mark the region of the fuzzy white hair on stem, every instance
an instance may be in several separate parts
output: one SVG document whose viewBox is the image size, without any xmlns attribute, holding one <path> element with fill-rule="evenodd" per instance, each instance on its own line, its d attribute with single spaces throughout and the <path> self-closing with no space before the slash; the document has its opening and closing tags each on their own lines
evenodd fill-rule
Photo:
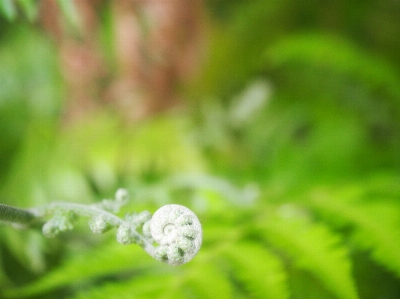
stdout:
<svg viewBox="0 0 400 299">
<path fill-rule="evenodd" d="M 64 231 L 73 229 L 74 223 L 78 216 L 90 217 L 89 226 L 93 233 L 99 234 L 108 231 L 113 228 L 117 229 L 116 237 L 118 242 L 122 244 L 138 244 L 153 258 L 171 265 L 180 265 L 189 262 L 198 252 L 202 243 L 202 229 L 199 219 L 189 208 L 175 204 L 164 205 L 152 215 L 149 211 L 127 214 L 123 219 L 114 214 L 119 211 L 121 207 L 127 203 L 129 199 L 127 189 L 118 189 L 113 200 L 106 199 L 99 203 L 89 205 L 65 202 L 54 202 L 44 206 L 24 210 L 0 204 L 0 220 L 13 224 L 28 226 L 42 222 L 47 218 L 42 227 L 43 234 L 47 237 L 54 237 Z"/>
</svg>

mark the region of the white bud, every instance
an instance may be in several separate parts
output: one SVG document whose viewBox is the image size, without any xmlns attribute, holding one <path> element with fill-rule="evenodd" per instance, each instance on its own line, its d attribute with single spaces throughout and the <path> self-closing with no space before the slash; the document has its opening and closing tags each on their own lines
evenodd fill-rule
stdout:
<svg viewBox="0 0 400 299">
<path fill-rule="evenodd" d="M 90 229 L 91 229 L 93 233 L 100 234 L 105 232 L 109 230 L 112 226 L 107 222 L 106 217 L 102 214 L 100 214 L 96 216 L 89 222 Z"/>
<path fill-rule="evenodd" d="M 129 200 L 129 194 L 128 190 L 123 188 L 119 188 L 116 192 L 115 196 L 115 200 L 120 202 L 124 202 L 128 200 Z"/>
<path fill-rule="evenodd" d="M 122 244 L 127 245 L 133 243 L 133 240 L 131 236 L 131 228 L 125 225 L 120 225 L 117 231 L 117 241 Z"/>
</svg>

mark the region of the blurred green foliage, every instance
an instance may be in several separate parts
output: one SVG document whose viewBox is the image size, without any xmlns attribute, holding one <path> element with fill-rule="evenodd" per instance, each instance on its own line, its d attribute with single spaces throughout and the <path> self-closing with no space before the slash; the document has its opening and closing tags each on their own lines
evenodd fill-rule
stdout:
<svg viewBox="0 0 400 299">
<path fill-rule="evenodd" d="M 155 210 L 160 205 L 171 202 L 185 204 L 197 212 L 204 227 L 203 247 L 193 261 L 181 267 L 171 267 L 154 261 L 137 246 L 123 246 L 115 242 L 113 233 L 93 237 L 85 224 L 80 229 L 49 241 L 35 230 L 16 230 L 2 225 L 0 231 L 0 298 L 337 298 L 346 299 L 399 298 L 400 294 L 400 37 L 400 4 L 396 1 L 296 1 L 295 0 L 206 1 L 209 43 L 206 62 L 199 76 L 184 91 L 190 109 L 152 118 L 135 125 L 127 125 L 115 112 L 103 111 L 63 128 L 59 121 L 62 108 L 63 84 L 59 74 L 55 50 L 46 35 L 31 24 L 9 23 L 4 19 L 15 19 L 12 3 L 20 3 L 28 18 L 34 9 L 23 8 L 24 1 L 1 1 L 2 15 L 0 33 L 0 202 L 26 207 L 58 200 L 89 202 L 111 196 L 118 187 L 130 189 L 132 202 L 125 211 Z M 66 13 L 73 15 L 73 8 L 60 1 Z"/>
</svg>

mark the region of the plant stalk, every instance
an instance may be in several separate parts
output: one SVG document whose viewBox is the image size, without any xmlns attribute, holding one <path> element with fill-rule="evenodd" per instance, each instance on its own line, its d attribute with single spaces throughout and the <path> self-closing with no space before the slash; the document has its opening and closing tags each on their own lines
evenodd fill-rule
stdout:
<svg viewBox="0 0 400 299">
<path fill-rule="evenodd" d="M 4 221 L 13 223 L 24 224 L 31 224 L 34 219 L 36 218 L 34 214 L 26 210 L 21 209 L 10 206 L 4 204 L 0 204 L 0 221 Z"/>
</svg>

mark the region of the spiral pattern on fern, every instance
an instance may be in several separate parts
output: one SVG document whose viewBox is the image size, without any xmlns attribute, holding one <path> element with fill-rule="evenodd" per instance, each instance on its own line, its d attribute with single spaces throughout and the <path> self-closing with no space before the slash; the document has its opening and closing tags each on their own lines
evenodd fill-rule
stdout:
<svg viewBox="0 0 400 299">
<path fill-rule="evenodd" d="M 188 262 L 195 256 L 201 247 L 202 239 L 202 230 L 200 222 L 196 215 L 189 209 L 183 206 L 175 204 L 171 204 L 162 207 L 155 212 L 150 222 L 150 230 L 152 238 L 161 246 L 155 247 L 155 258 L 160 261 L 173 265 L 180 265 Z"/>
</svg>

